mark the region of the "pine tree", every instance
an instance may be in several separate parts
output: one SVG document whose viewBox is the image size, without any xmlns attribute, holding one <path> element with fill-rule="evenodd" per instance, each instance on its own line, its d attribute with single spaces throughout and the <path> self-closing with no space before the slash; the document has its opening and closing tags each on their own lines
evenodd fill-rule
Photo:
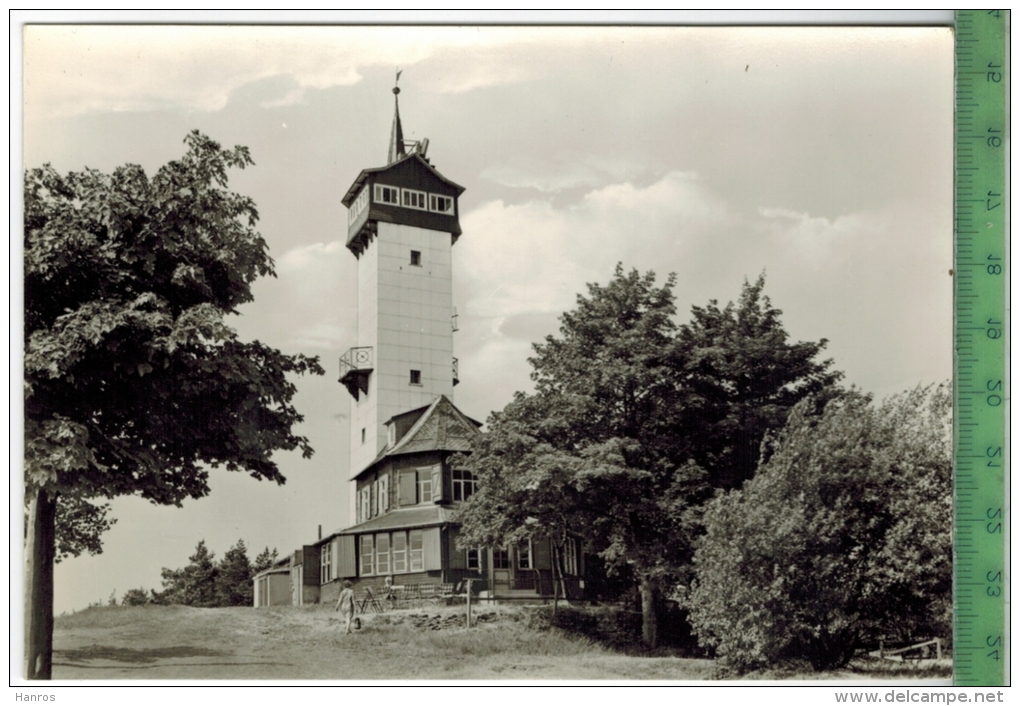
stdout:
<svg viewBox="0 0 1020 706">
<path fill-rule="evenodd" d="M 224 555 L 218 566 L 216 577 L 216 604 L 220 606 L 251 606 L 253 599 L 253 588 L 251 580 L 254 573 L 248 558 L 243 540 L 239 539 L 236 545 L 228 550 Z"/>
</svg>

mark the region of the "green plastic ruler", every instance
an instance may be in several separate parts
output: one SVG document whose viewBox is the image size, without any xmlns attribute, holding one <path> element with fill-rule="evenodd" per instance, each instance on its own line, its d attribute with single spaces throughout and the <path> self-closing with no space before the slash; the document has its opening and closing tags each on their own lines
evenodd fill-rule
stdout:
<svg viewBox="0 0 1020 706">
<path fill-rule="evenodd" d="M 1005 422 L 1008 394 L 1006 355 L 1008 337 L 1006 296 L 1008 279 L 1007 241 L 1008 199 L 1005 167 L 1008 149 L 1006 40 L 1009 11 L 972 10 L 956 12 L 955 229 L 954 305 L 955 485 L 954 600 L 955 604 L 954 679 L 959 685 L 1004 685 L 1008 674 L 1005 618 L 1008 582 L 1005 549 L 1008 526 L 1005 484 L 1008 459 Z"/>
</svg>

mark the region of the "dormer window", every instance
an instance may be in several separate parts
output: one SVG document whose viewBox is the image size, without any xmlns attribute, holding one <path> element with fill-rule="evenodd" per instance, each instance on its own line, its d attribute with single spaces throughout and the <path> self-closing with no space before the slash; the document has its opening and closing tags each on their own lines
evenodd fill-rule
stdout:
<svg viewBox="0 0 1020 706">
<path fill-rule="evenodd" d="M 387 446 L 392 449 L 396 444 L 396 425 L 392 422 L 387 425 Z"/>
</svg>

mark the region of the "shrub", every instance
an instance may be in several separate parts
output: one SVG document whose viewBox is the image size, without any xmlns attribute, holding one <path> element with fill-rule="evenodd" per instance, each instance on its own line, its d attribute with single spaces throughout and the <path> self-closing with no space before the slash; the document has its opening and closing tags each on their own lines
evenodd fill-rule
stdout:
<svg viewBox="0 0 1020 706">
<path fill-rule="evenodd" d="M 121 599 L 121 606 L 141 606 L 150 604 L 152 600 L 150 593 L 145 588 L 138 588 L 134 589 L 130 589 L 124 593 Z"/>
<path fill-rule="evenodd" d="M 742 489 L 719 496 L 708 505 L 705 516 L 706 532 L 694 558 L 697 580 L 685 600 L 698 640 L 731 666 L 743 670 L 803 659 L 817 670 L 842 667 L 866 644 L 888 635 L 943 636 L 950 635 L 952 494 L 951 489 L 951 396 L 947 387 L 915 389 L 876 407 L 868 397 L 853 392 L 828 404 L 821 414 L 813 414 L 808 403 L 798 405 L 778 441 L 774 455 Z"/>
</svg>

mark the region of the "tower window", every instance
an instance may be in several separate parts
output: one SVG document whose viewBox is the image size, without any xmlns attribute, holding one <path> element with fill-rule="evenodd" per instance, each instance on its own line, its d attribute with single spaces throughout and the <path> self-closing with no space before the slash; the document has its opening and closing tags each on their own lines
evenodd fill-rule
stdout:
<svg viewBox="0 0 1020 706">
<path fill-rule="evenodd" d="M 361 432 L 361 443 L 364 444 L 366 440 L 366 429 L 362 427 Z"/>
<path fill-rule="evenodd" d="M 421 385 L 421 372 L 418 370 L 410 370 L 410 384 L 415 385 Z"/>
<path fill-rule="evenodd" d="M 435 212 L 449 214 L 453 214 L 453 199 L 451 198 L 434 194 L 429 194 L 429 210 Z"/>
<path fill-rule="evenodd" d="M 376 184 L 375 187 L 375 200 L 378 202 L 399 205 L 400 201 L 399 196 L 399 188 Z"/>
<path fill-rule="evenodd" d="M 421 251 L 411 250 L 410 255 L 410 264 L 414 266 L 421 266 Z"/>
<path fill-rule="evenodd" d="M 427 193 L 408 189 L 402 189 L 403 200 L 402 205 L 406 207 L 424 210 L 426 209 L 426 194 Z"/>
</svg>

